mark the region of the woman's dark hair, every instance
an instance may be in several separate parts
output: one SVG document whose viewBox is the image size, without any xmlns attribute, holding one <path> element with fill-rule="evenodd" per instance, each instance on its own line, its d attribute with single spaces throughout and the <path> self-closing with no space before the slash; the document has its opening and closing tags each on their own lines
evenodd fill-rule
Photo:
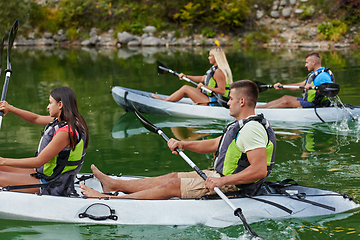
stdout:
<svg viewBox="0 0 360 240">
<path fill-rule="evenodd" d="M 59 88 L 55 88 L 50 94 L 52 98 L 54 98 L 57 102 L 61 101 L 63 106 L 60 117 L 62 121 L 66 121 L 69 127 L 69 132 L 68 132 L 70 140 L 70 146 L 73 150 L 77 143 L 77 138 L 76 134 L 75 129 L 78 133 L 81 140 L 85 131 L 86 136 L 85 148 L 87 148 L 89 139 L 88 129 L 86 123 L 84 119 L 80 114 L 78 110 L 77 102 L 75 94 L 70 87 L 61 87 Z M 71 135 L 70 128 L 73 132 Z"/>
</svg>

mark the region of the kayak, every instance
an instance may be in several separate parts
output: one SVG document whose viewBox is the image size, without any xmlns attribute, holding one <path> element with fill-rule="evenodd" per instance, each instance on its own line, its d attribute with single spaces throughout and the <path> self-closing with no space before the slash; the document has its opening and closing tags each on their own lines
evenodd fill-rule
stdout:
<svg viewBox="0 0 360 240">
<path fill-rule="evenodd" d="M 204 225 L 214 227 L 223 227 L 242 224 L 241 220 L 233 214 L 232 209 L 221 199 L 211 197 L 199 199 L 181 199 L 175 198 L 167 200 L 117 200 L 105 198 L 89 198 L 81 197 L 79 185 L 75 182 L 75 189 L 79 196 L 67 197 L 53 196 L 7 191 L 3 189 L 0 192 L 0 219 L 6 219 L 51 222 L 120 225 Z M 343 213 L 354 214 L 360 207 L 351 197 L 332 191 L 297 185 L 295 181 L 284 181 L 280 182 L 267 182 L 267 188 L 263 187 L 257 196 L 249 197 L 229 197 L 231 203 L 242 209 L 248 223 L 274 219 L 318 217 Z M 77 178 L 85 184 L 99 191 L 103 190 L 100 182 L 90 174 L 78 174 Z M 110 176 L 126 180 L 135 179 L 140 177 L 124 176 Z"/>
<path fill-rule="evenodd" d="M 155 99 L 151 95 L 154 93 L 127 88 L 119 86 L 112 87 L 112 95 L 116 103 L 127 111 L 133 111 L 134 109 L 133 105 L 142 113 L 147 113 L 167 116 L 187 118 L 205 118 L 229 121 L 235 120 L 236 119 L 229 115 L 229 109 L 219 106 L 210 106 L 194 104 L 190 98 L 184 98 L 177 102 L 168 102 Z M 266 119 L 272 123 L 275 122 L 291 122 L 304 124 L 308 123 L 327 122 L 336 122 L 345 119 L 357 119 L 360 115 L 360 106 L 344 104 L 344 107 L 339 107 L 335 106 L 316 108 L 280 108 L 274 109 L 255 108 L 255 114 L 263 113 Z M 169 95 L 157 94 L 161 99 L 166 97 Z M 259 102 L 257 105 L 264 104 L 263 102 Z"/>
</svg>

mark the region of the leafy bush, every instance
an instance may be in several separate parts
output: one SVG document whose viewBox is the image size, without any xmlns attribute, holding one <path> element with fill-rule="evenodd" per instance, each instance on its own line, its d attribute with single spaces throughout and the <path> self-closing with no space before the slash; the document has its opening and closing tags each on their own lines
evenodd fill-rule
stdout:
<svg viewBox="0 0 360 240">
<path fill-rule="evenodd" d="M 333 41 L 338 42 L 348 31 L 348 27 L 345 23 L 338 20 L 334 20 L 334 21 L 322 23 L 323 24 L 318 25 L 318 31 L 320 40 L 321 39 Z"/>
<path fill-rule="evenodd" d="M 300 14 L 299 18 L 303 20 L 308 19 L 309 19 L 314 15 L 315 11 L 314 5 L 313 7 L 312 5 L 308 6 L 303 5 L 299 8 L 303 10 L 304 11 Z"/>
<path fill-rule="evenodd" d="M 359 46 L 360 44 L 360 27 L 358 27 L 358 31 L 356 35 L 353 36 L 354 43 L 358 44 Z"/>
<path fill-rule="evenodd" d="M 345 11 L 346 12 L 345 16 L 345 20 L 352 24 L 355 24 L 359 22 L 360 20 L 360 1 L 358 0 L 339 0 L 339 8 Z"/>
<path fill-rule="evenodd" d="M 201 29 L 201 34 L 206 36 L 207 37 L 211 38 L 215 36 L 216 34 L 212 28 L 208 27 L 205 27 Z"/>
<path fill-rule="evenodd" d="M 28 4 L 28 0 L 4 0 L 0 1 L 0 37 L 2 38 L 4 34 L 8 32 L 15 21 L 17 19 L 19 19 L 20 25 L 23 24 L 28 21 L 28 13 L 30 8 Z M 24 29 L 19 28 L 18 32 L 20 32 Z"/>
</svg>

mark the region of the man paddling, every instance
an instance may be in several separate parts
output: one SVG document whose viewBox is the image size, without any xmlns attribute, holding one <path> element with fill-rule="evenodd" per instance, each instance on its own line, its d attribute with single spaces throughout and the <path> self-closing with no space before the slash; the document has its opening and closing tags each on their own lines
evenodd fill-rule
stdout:
<svg viewBox="0 0 360 240">
<path fill-rule="evenodd" d="M 325 97 L 316 90 L 309 89 L 314 86 L 319 86 L 325 83 L 331 83 L 336 82 L 333 73 L 327 68 L 321 66 L 321 58 L 319 52 L 310 52 L 305 56 L 306 62 L 305 66 L 310 73 L 304 81 L 298 83 L 286 85 L 287 86 L 305 86 L 305 92 L 303 97 L 297 97 L 286 95 L 278 99 L 272 101 L 268 103 L 262 105 L 258 105 L 257 108 L 296 108 L 300 107 L 307 108 L 318 106 L 325 106 L 330 103 L 327 97 Z M 274 89 L 281 89 L 282 84 L 278 83 L 274 84 Z M 303 89 L 297 88 L 292 88 L 290 89 L 295 91 Z"/>
<path fill-rule="evenodd" d="M 169 148 L 176 154 L 175 148 L 185 149 L 200 153 L 210 153 L 217 152 L 214 166 L 215 170 L 205 170 L 204 172 L 208 177 L 205 182 L 196 172 L 177 172 L 157 177 L 145 178 L 133 180 L 116 180 L 104 174 L 93 165 L 91 167 L 95 177 L 99 179 L 103 187 L 103 192 L 118 191 L 129 193 L 127 196 L 110 196 L 111 199 L 131 198 L 134 199 L 168 199 L 173 197 L 184 198 L 198 198 L 206 194 L 212 194 L 215 187 L 220 188 L 223 192 L 240 190 L 240 194 L 254 195 L 256 194 L 271 171 L 274 163 L 276 144 L 275 134 L 267 120 L 261 115 L 255 115 L 255 107 L 258 97 L 258 90 L 257 86 L 254 82 L 247 80 L 241 80 L 230 85 L 230 99 L 228 103 L 230 111 L 230 115 L 238 119 L 227 126 L 222 136 L 214 139 L 195 141 L 178 141 L 174 139 L 169 139 L 168 144 Z M 84 195 L 90 197 L 109 197 L 92 189 L 81 183 L 80 184 Z"/>
</svg>

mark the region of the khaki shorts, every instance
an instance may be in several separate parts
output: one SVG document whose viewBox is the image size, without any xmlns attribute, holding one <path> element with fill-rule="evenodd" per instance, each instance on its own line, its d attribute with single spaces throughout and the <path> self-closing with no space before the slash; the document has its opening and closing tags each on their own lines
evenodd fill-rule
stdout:
<svg viewBox="0 0 360 240">
<path fill-rule="evenodd" d="M 210 191 L 209 189 L 205 188 L 205 180 L 204 180 L 199 176 L 197 172 L 193 171 L 191 172 L 179 172 L 178 174 L 178 178 L 181 178 L 181 198 L 199 198 L 204 195 L 209 194 L 216 194 L 216 192 L 214 191 Z M 236 191 L 237 189 L 238 188 L 234 185 L 225 185 L 220 188 L 221 192 Z M 209 170 L 203 170 L 207 177 L 221 177 L 220 174 L 215 171 Z"/>
</svg>

